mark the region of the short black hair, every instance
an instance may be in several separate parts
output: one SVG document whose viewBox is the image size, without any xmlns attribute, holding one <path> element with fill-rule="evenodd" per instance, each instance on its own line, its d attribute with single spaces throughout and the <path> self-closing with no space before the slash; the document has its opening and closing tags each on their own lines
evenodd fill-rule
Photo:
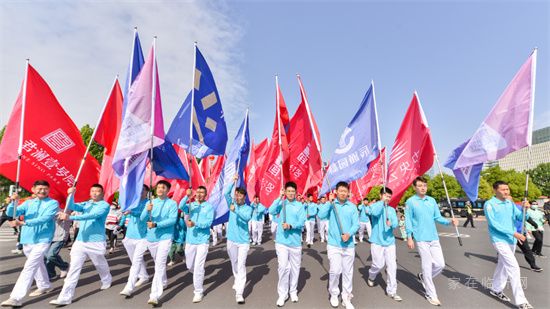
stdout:
<svg viewBox="0 0 550 309">
<path fill-rule="evenodd" d="M 368 198 L 367 197 L 363 198 L 362 202 L 363 201 L 364 201 L 368 202 Z"/>
<path fill-rule="evenodd" d="M 309 193 L 310 194 L 307 194 L 308 199 L 309 197 L 313 197 L 313 194 Z"/>
<path fill-rule="evenodd" d="M 202 189 L 206 192 L 204 193 L 207 193 L 207 188 L 206 187 L 201 185 L 202 186 L 197 187 L 197 190 Z"/>
<path fill-rule="evenodd" d="M 43 186 L 50 187 L 50 184 L 45 180 L 37 180 L 33 183 L 33 187 L 38 186 Z"/>
<path fill-rule="evenodd" d="M 493 189 L 496 189 L 494 190 L 499 189 L 497 188 L 501 185 L 507 185 L 508 187 L 508 183 L 504 181 L 499 180 L 499 181 L 494 182 L 493 185 Z"/>
<path fill-rule="evenodd" d="M 326 198 L 324 199 L 328 198 L 324 195 L 318 198 L 321 199 Z"/>
<path fill-rule="evenodd" d="M 417 186 L 415 185 L 419 182 L 425 183 L 427 184 L 428 182 L 426 178 L 422 176 L 420 176 L 416 177 L 413 181 L 413 186 Z"/>
<path fill-rule="evenodd" d="M 380 190 L 380 193 L 381 195 L 385 193 L 392 194 L 393 194 L 392 190 L 391 189 L 386 187 L 382 187 Z"/>
<path fill-rule="evenodd" d="M 102 191 L 103 193 L 104 189 L 103 186 L 100 184 L 96 183 L 92 185 L 91 188 L 100 188 Z"/>
<path fill-rule="evenodd" d="M 171 185 L 168 181 L 164 180 L 159 180 L 156 184 L 156 186 L 161 185 L 161 184 L 166 186 L 168 189 L 169 190 L 171 189 Z"/>
<path fill-rule="evenodd" d="M 247 192 L 245 188 L 243 187 L 238 187 L 235 189 L 235 193 L 236 192 L 240 193 L 246 196 L 247 194 Z"/>
<path fill-rule="evenodd" d="M 143 190 L 147 191 L 146 192 L 150 191 L 150 190 L 149 186 L 144 184 L 143 186 Z"/>
<path fill-rule="evenodd" d="M 336 184 L 336 189 L 338 189 L 340 187 L 344 187 L 349 190 L 349 184 L 347 182 L 341 181 Z"/>
<path fill-rule="evenodd" d="M 289 188 L 289 187 L 294 189 L 297 190 L 297 186 L 295 182 L 290 181 L 285 184 L 285 189 Z"/>
</svg>

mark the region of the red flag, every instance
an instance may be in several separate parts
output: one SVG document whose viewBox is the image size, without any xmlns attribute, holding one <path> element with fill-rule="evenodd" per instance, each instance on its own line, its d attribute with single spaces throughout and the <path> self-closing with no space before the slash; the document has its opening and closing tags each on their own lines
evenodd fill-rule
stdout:
<svg viewBox="0 0 550 309">
<path fill-rule="evenodd" d="M 357 190 L 358 190 L 357 194 L 364 197 L 368 195 L 371 189 L 376 186 L 384 184 L 384 168 L 386 168 L 386 161 L 385 146 L 380 152 L 379 156 L 374 160 L 370 163 L 369 169 L 365 175 L 365 176 L 355 181 Z"/>
<path fill-rule="evenodd" d="M 23 102 L 23 96 L 25 96 L 25 102 L 22 153 L 20 179 L 20 185 L 30 192 L 33 182 L 40 179 L 50 182 L 50 196 L 63 203 L 67 196 L 67 191 L 74 183 L 77 172 L 86 149 L 81 137 L 79 130 L 60 105 L 47 83 L 31 65 L 27 65 L 26 80 L 23 84 L 8 122 L 0 148 L 0 173 L 12 181 L 16 180 L 17 161 Z M 88 154 L 85 161 L 79 180 L 80 190 L 76 190 L 75 199 L 80 201 L 88 199 L 90 186 L 98 181 L 99 167 L 97 160 Z"/>
<path fill-rule="evenodd" d="M 212 162 L 215 158 L 215 156 L 208 156 L 200 160 L 199 167 L 199 168 L 203 177 L 203 178 L 208 185 L 209 180 L 211 176 L 211 160 Z"/>
<path fill-rule="evenodd" d="M 191 177 L 192 189 L 195 190 L 200 186 L 206 186 L 206 184 L 198 165 L 196 158 L 192 155 L 188 153 L 182 148 L 174 144 L 174 147 L 179 157 L 188 173 Z M 189 167 L 189 163 L 191 163 L 191 168 Z"/>
<path fill-rule="evenodd" d="M 250 154 L 248 159 L 248 163 L 245 169 L 245 183 L 249 199 L 255 198 L 256 193 L 256 185 L 257 181 L 256 174 L 256 158 L 254 148 L 255 150 L 254 140 L 251 143 L 251 149 Z"/>
<path fill-rule="evenodd" d="M 391 206 L 396 207 L 404 193 L 415 178 L 425 173 L 432 167 L 435 153 L 427 121 L 418 99 L 417 93 L 415 92 L 399 131 L 393 146 L 388 169 L 388 175 L 387 186 L 394 192 L 390 204 Z"/>
<path fill-rule="evenodd" d="M 211 192 L 215 185 L 223 169 L 226 158 L 225 154 L 224 156 L 217 156 L 217 159 L 212 168 L 210 178 L 207 183 L 207 189 L 209 193 Z"/>
<path fill-rule="evenodd" d="M 119 189 L 119 179 L 115 174 L 112 164 L 120 130 L 122 119 L 123 95 L 117 78 L 116 79 L 105 107 L 100 121 L 96 129 L 95 137 L 94 138 L 97 143 L 105 147 L 103 160 L 101 166 L 99 182 L 104 188 L 104 194 L 105 198 L 108 202 L 112 201 L 114 194 Z"/>
<path fill-rule="evenodd" d="M 253 148 L 256 160 L 256 162 L 257 166 L 261 166 L 264 160 L 266 155 L 269 148 L 269 141 L 266 137 L 261 143 L 257 145 Z"/>
</svg>

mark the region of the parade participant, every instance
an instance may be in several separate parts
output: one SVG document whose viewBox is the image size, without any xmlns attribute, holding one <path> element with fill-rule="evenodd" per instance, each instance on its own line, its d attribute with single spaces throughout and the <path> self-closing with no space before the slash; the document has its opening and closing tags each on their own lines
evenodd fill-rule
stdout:
<svg viewBox="0 0 550 309">
<path fill-rule="evenodd" d="M 147 221 L 139 219 L 149 200 L 147 198 L 150 190 L 149 186 L 143 184 L 140 201 L 136 207 L 124 212 L 124 217 L 119 224 L 124 225 L 127 221 L 125 236 L 122 243 L 126 250 L 128 258 L 130 259 L 132 266 L 135 262 L 134 258 L 134 252 L 139 243 L 147 241 L 145 239 L 147 232 Z M 149 276 L 147 272 L 144 260 L 140 259 L 138 267 L 138 280 L 135 284 L 135 287 L 139 287 L 148 282 L 149 280 Z"/>
<path fill-rule="evenodd" d="M 113 202 L 110 206 L 110 209 L 106 219 L 105 228 L 106 234 L 108 238 L 109 254 L 111 254 L 114 252 L 117 242 L 117 237 L 118 233 L 117 231 L 122 217 L 122 213 L 119 208 L 117 202 Z"/>
<path fill-rule="evenodd" d="M 473 211 L 472 206 L 470 201 L 466 201 L 466 211 L 467 219 L 464 223 L 463 226 L 464 228 L 467 227 L 468 223 L 470 223 L 472 228 L 475 228 L 474 224 L 473 215 Z"/>
<path fill-rule="evenodd" d="M 320 239 L 322 243 L 326 242 L 326 241 L 328 237 L 328 224 L 329 222 L 327 217 L 327 219 L 323 219 L 319 218 L 319 229 Z M 327 203 L 327 199 L 326 196 L 322 196 L 319 200 L 319 207 Z"/>
<path fill-rule="evenodd" d="M 154 261 L 154 272 L 148 304 L 156 306 L 167 284 L 166 267 L 167 256 L 171 246 L 177 215 L 177 203 L 168 197 L 171 185 L 168 181 L 161 180 L 156 183 L 155 190 L 157 197 L 146 205 L 139 218 L 141 222 L 146 222 L 147 229 L 145 240 L 138 242 L 134 252 L 132 267 L 131 265 L 128 281 L 124 289 L 120 294 L 126 296 L 131 296 L 134 291 L 136 282 L 140 271 L 140 266 L 144 261 L 144 254 L 148 249 Z"/>
<path fill-rule="evenodd" d="M 249 236 L 248 223 L 252 217 L 253 209 L 250 205 L 246 204 L 245 198 L 247 193 L 245 188 L 239 187 L 235 189 L 234 199 L 230 196 L 235 184 L 238 179 L 238 175 L 235 175 L 234 182 L 230 185 L 225 194 L 226 200 L 229 206 L 229 216 L 227 230 L 227 251 L 231 261 L 232 270 L 234 277 L 234 281 L 233 288 L 236 294 L 236 302 L 243 305 L 245 301 L 243 295 L 244 289 L 246 282 L 246 261 L 248 252 L 250 247 L 249 242 Z"/>
<path fill-rule="evenodd" d="M 186 233 L 187 229 L 185 223 L 185 213 L 180 209 L 178 209 L 178 214 L 175 226 L 173 240 L 168 256 L 169 261 L 167 265 L 171 267 L 176 263 L 176 254 L 183 256 L 184 254 L 184 248 Z"/>
<path fill-rule="evenodd" d="M 38 296 L 48 292 L 51 286 L 44 262 L 44 258 L 54 235 L 55 225 L 54 217 L 59 208 L 59 203 L 49 197 L 50 188 L 49 183 L 43 180 L 38 180 L 33 183 L 32 192 L 37 196 L 32 199 L 28 199 L 20 205 L 15 204 L 19 198 L 16 192 L 10 197 L 11 201 L 6 210 L 7 214 L 13 214 L 16 206 L 16 217 L 24 216 L 24 221 L 16 220 L 9 221 L 10 227 L 20 227 L 20 242 L 23 246 L 23 251 L 27 259 L 21 271 L 10 295 L 9 299 L 1 303 L 2 306 L 7 306 L 18 307 L 22 305 L 22 300 L 30 289 L 33 280 L 36 281 L 37 289 L 29 294 L 29 296 Z"/>
<path fill-rule="evenodd" d="M 368 286 L 374 287 L 376 277 L 386 265 L 387 282 L 386 291 L 388 296 L 398 302 L 402 301 L 402 298 L 396 294 L 397 289 L 396 272 L 396 255 L 395 238 L 392 230 L 398 227 L 398 221 L 395 209 L 388 205 L 392 195 L 392 189 L 382 187 L 380 191 L 380 200 L 365 209 L 372 219 L 372 233 L 370 238 L 371 248 L 372 263 L 367 281 Z"/>
<path fill-rule="evenodd" d="M 66 212 L 62 212 L 58 214 L 58 218 L 62 220 L 72 220 L 80 223 L 79 232 L 71 248 L 69 270 L 62 289 L 57 299 L 50 301 L 51 305 L 66 305 L 71 304 L 83 265 L 87 258 L 91 260 L 99 274 L 101 282 L 101 290 L 108 289 L 111 285 L 112 277 L 110 273 L 109 266 L 105 257 L 106 247 L 106 238 L 104 226 L 109 210 L 109 204 L 103 200 L 104 188 L 99 184 L 93 184 L 90 189 L 90 200 L 80 203 L 74 203 L 74 196 L 75 188 L 69 188 L 68 193 L 69 197 L 67 203 L 68 210 L 79 211 L 81 215 L 70 215 Z"/>
<path fill-rule="evenodd" d="M 196 191 L 196 200 L 188 205 L 189 218 L 186 221 L 187 229 L 185 251 L 185 256 L 187 267 L 193 275 L 194 293 L 193 302 L 196 303 L 202 301 L 203 295 L 204 268 L 209 246 L 210 227 L 214 218 L 214 209 L 210 203 L 206 202 L 207 189 L 203 186 L 199 186 Z"/>
<path fill-rule="evenodd" d="M 544 213 L 540 210 L 537 202 L 533 201 L 531 204 L 530 209 L 527 210 L 527 213 L 532 220 L 536 223 L 536 227 L 528 222 L 526 226 L 527 230 L 535 239 L 531 249 L 533 253 L 539 257 L 546 257 L 542 253 L 543 242 L 544 228 L 544 224 L 545 218 Z"/>
<path fill-rule="evenodd" d="M 527 300 L 524 294 L 521 283 L 519 265 L 514 255 L 516 241 L 525 242 L 527 238 L 522 234 L 517 232 L 515 226 L 515 221 L 524 219 L 522 211 L 515 207 L 512 201 L 509 200 L 510 194 L 510 190 L 508 184 L 503 181 L 496 181 L 493 185 L 493 190 L 495 195 L 484 204 L 484 212 L 487 220 L 490 239 L 498 254 L 498 262 L 493 277 L 490 293 L 499 299 L 505 301 L 511 301 L 510 298 L 503 293 L 504 289 L 509 279 L 516 304 L 519 308 L 533 308 Z M 528 208 L 529 204 L 525 203 L 524 207 Z"/>
<path fill-rule="evenodd" d="M 370 236 L 372 232 L 372 226 L 369 217 L 370 216 L 366 213 L 368 212 L 369 204 L 368 198 L 364 198 L 362 201 L 361 205 L 358 207 L 359 215 L 360 226 L 359 231 L 359 242 L 363 242 L 365 231 L 367 232 L 367 237 L 370 241 Z"/>
<path fill-rule="evenodd" d="M 517 240 L 516 245 L 522 252 L 526 261 L 530 266 L 531 270 L 535 272 L 542 272 L 543 268 L 539 267 L 536 263 L 535 255 L 531 249 L 528 241 L 521 241 Z M 537 223 L 532 220 L 533 219 L 529 217 L 529 213 L 527 211 L 526 222 L 526 227 L 528 231 L 530 227 L 537 229 L 539 227 Z M 523 217 L 519 218 L 521 219 L 515 221 L 516 232 L 521 233 L 523 232 Z M 522 212 L 523 206 L 519 205 L 515 205 L 516 208 L 518 208 L 518 211 Z M 512 203 L 513 203 L 512 199 L 513 198 L 509 197 Z"/>
<path fill-rule="evenodd" d="M 278 298 L 276 304 L 278 307 L 282 307 L 290 294 L 291 302 L 298 302 L 297 287 L 299 274 L 301 263 L 301 255 L 302 251 L 301 242 L 301 233 L 306 220 L 306 213 L 303 205 L 296 200 L 296 193 L 297 187 L 294 182 L 286 182 L 285 189 L 281 190 L 281 196 L 274 201 L 269 209 L 270 214 L 274 216 L 279 216 L 277 220 L 279 225 L 276 234 L 275 245 L 278 261 L 278 286 L 277 284 Z"/>
<path fill-rule="evenodd" d="M 422 268 L 422 272 L 417 275 L 418 279 L 422 284 L 426 292 L 425 297 L 429 303 L 435 306 L 440 306 L 441 302 L 439 301 L 433 280 L 436 276 L 440 274 L 445 266 L 444 259 L 435 223 L 446 225 L 458 225 L 458 219 L 448 220 L 442 217 L 437 202 L 431 197 L 426 195 L 427 191 L 427 180 L 422 177 L 416 177 L 413 182 L 413 188 L 416 194 L 406 200 L 405 216 L 406 220 L 407 242 L 409 249 L 415 249 L 414 239 L 416 242 L 421 260 Z"/>
<path fill-rule="evenodd" d="M 251 241 L 253 245 L 260 245 L 262 241 L 262 237 L 264 224 L 264 215 L 266 208 L 260 202 L 259 196 L 256 195 L 254 198 L 254 202 L 251 205 L 253 209 L 252 219 L 250 220 L 251 224 Z"/>
<path fill-rule="evenodd" d="M 70 222 L 57 219 L 55 222 L 55 229 L 54 234 L 51 245 L 47 252 L 45 259 L 45 263 L 48 274 L 50 280 L 54 279 L 56 276 L 55 266 L 60 269 L 60 273 L 59 278 L 65 278 L 68 272 L 69 263 L 65 262 L 59 254 L 61 250 L 64 246 L 69 236 Z"/>
<path fill-rule="evenodd" d="M 317 214 L 319 209 L 317 204 L 314 203 L 312 194 L 308 194 L 307 199 L 306 209 L 307 217 L 307 221 L 305 222 L 306 234 L 306 243 L 308 247 L 309 248 L 310 248 L 314 241 L 314 236 L 315 222 Z"/>
<path fill-rule="evenodd" d="M 342 291 L 341 295 L 343 305 L 348 309 L 353 309 L 354 307 L 351 302 L 352 296 L 353 267 L 355 256 L 355 245 L 353 241 L 353 237 L 359 228 L 359 220 L 356 206 L 348 200 L 349 192 L 349 184 L 345 182 L 338 182 L 336 186 L 336 197 L 332 203 L 327 203 L 321 206 L 319 210 L 319 218 L 329 220 L 329 231 L 327 249 L 327 254 L 329 261 L 329 284 L 328 288 L 330 296 L 330 303 L 332 307 L 338 307 L 340 291 L 339 288 L 340 277 L 342 277 Z"/>
</svg>

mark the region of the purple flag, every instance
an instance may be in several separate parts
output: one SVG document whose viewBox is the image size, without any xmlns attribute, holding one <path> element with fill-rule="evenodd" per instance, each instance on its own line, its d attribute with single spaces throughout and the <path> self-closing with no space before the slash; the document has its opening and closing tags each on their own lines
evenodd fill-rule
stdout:
<svg viewBox="0 0 550 309">
<path fill-rule="evenodd" d="M 533 113 L 534 94 L 536 59 L 537 52 L 536 48 L 531 55 L 516 74 L 498 100 L 489 114 L 465 146 L 453 169 L 463 168 L 485 162 L 489 160 L 497 160 L 509 153 L 520 149 L 531 144 L 531 137 Z"/>
</svg>

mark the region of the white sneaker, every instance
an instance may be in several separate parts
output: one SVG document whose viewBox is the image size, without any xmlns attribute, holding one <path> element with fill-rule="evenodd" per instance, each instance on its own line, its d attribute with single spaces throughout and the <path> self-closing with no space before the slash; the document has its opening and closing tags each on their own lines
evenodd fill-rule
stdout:
<svg viewBox="0 0 550 309">
<path fill-rule="evenodd" d="M 119 294 L 124 296 L 126 297 L 130 297 L 132 295 L 132 291 L 128 289 L 124 288 Z"/>
<path fill-rule="evenodd" d="M 68 272 L 68 270 L 66 271 L 61 270 L 60 273 L 59 278 L 65 278 L 67 276 Z"/>
<path fill-rule="evenodd" d="M 345 308 L 350 309 L 354 309 L 354 307 L 350 300 L 348 299 L 343 299 L 342 304 Z"/>
<path fill-rule="evenodd" d="M 107 283 L 109 284 L 103 284 L 100 288 L 100 290 L 105 290 L 110 288 L 111 287 L 111 283 Z"/>
<path fill-rule="evenodd" d="M 49 302 L 50 305 L 59 306 L 63 306 L 71 304 L 72 301 L 70 300 L 64 300 L 56 299 Z"/>
<path fill-rule="evenodd" d="M 389 297 L 398 302 L 401 302 L 402 300 L 402 299 L 399 295 L 395 294 L 388 294 Z"/>
<path fill-rule="evenodd" d="M 244 304 L 245 302 L 245 301 L 242 295 L 236 295 L 236 300 L 237 304 Z"/>
<path fill-rule="evenodd" d="M 46 288 L 42 289 L 37 289 L 30 293 L 29 295 L 30 297 L 34 297 L 42 295 L 51 291 L 51 289 L 49 288 Z"/>
<path fill-rule="evenodd" d="M 9 298 L 9 299 L 5 301 L 0 304 L 1 306 L 14 307 L 20 307 L 22 306 L 22 302 L 20 301 L 14 300 L 16 299 Z"/>
<path fill-rule="evenodd" d="M 284 297 L 279 297 L 277 300 L 276 305 L 279 307 L 283 307 L 285 303 L 288 298 L 288 296 Z"/>
<path fill-rule="evenodd" d="M 171 267 L 176 263 L 174 261 L 170 261 L 167 265 L 167 266 Z"/>
<path fill-rule="evenodd" d="M 154 298 L 150 298 L 147 303 L 153 306 L 159 305 L 158 304 L 158 299 Z"/>
<path fill-rule="evenodd" d="M 436 298 L 432 298 L 432 297 L 426 295 L 425 297 L 428 301 L 431 304 L 435 306 L 441 306 L 441 302 Z"/>
<path fill-rule="evenodd" d="M 372 281 L 369 277 L 367 280 L 367 285 L 370 287 L 374 287 L 375 283 L 373 279 Z"/>
<path fill-rule="evenodd" d="M 15 254 L 19 255 L 23 253 L 23 251 L 18 249 L 13 249 L 15 250 L 11 250 L 12 255 L 13 254 Z"/>
<path fill-rule="evenodd" d="M 337 308 L 339 305 L 339 301 L 338 296 L 332 295 L 330 298 L 330 303 L 333 308 Z"/>
<path fill-rule="evenodd" d="M 203 297 L 203 295 L 199 293 L 195 293 L 192 301 L 194 303 L 198 303 L 202 301 Z"/>
<path fill-rule="evenodd" d="M 149 279 L 147 278 L 141 278 L 136 282 L 135 286 L 138 287 L 139 287 L 149 282 Z"/>
<path fill-rule="evenodd" d="M 298 295 L 296 294 L 292 294 L 291 293 L 290 298 L 293 303 L 297 303 L 299 300 Z"/>
</svg>

